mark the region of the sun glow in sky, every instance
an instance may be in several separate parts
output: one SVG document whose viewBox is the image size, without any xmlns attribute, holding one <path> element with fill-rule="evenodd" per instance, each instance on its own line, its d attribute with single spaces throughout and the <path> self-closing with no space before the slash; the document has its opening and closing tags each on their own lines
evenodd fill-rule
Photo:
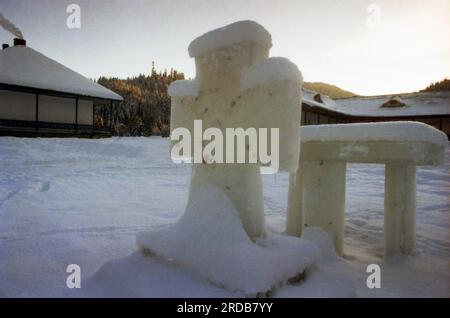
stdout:
<svg viewBox="0 0 450 318">
<path fill-rule="evenodd" d="M 372 95 L 415 91 L 423 88 L 433 81 L 437 81 L 450 76 L 450 0 L 382 0 L 322 0 L 312 1 L 290 0 L 122 0 L 0 0 L 0 11 L 21 29 L 30 46 L 90 78 L 97 78 L 101 75 L 123 77 L 150 73 L 153 60 L 158 69 L 175 68 L 184 72 L 189 77 L 195 77 L 194 61 L 188 56 L 187 47 L 191 40 L 205 32 L 238 20 L 249 19 L 257 21 L 272 33 L 274 45 L 270 55 L 287 57 L 298 65 L 306 81 L 318 81 L 330 83 L 359 94 Z M 71 2 L 81 6 L 81 29 L 68 29 L 66 23 L 67 15 L 66 8 Z M 11 43 L 13 37 L 5 31 L 0 31 L 0 41 Z"/>
</svg>

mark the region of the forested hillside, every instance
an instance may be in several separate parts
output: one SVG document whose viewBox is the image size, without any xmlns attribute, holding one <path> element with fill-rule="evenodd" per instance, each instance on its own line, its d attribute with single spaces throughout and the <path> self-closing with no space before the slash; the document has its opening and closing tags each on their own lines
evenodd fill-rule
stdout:
<svg viewBox="0 0 450 318">
<path fill-rule="evenodd" d="M 102 77 L 98 79 L 98 83 L 108 88 L 121 95 L 125 100 L 114 107 L 112 115 L 114 134 L 121 136 L 144 136 L 157 135 L 168 136 L 170 132 L 170 98 L 167 91 L 170 83 L 176 80 L 184 79 L 184 74 L 172 69 L 169 71 L 157 72 L 153 63 L 151 76 L 141 75 L 131 78 L 123 79 Z M 109 107 L 97 107 L 95 119 L 98 125 L 103 125 L 110 114 Z"/>
<path fill-rule="evenodd" d="M 434 83 L 432 83 L 427 87 L 423 90 L 420 92 L 431 92 L 446 91 L 450 91 L 450 79 L 449 79 L 446 78 L 441 81 Z"/>
<path fill-rule="evenodd" d="M 358 95 L 354 93 L 349 91 L 344 90 L 334 85 L 326 83 L 320 82 L 305 82 L 303 87 L 317 92 L 328 96 L 334 99 L 343 98 L 348 98 L 353 97 Z"/>
<path fill-rule="evenodd" d="M 168 94 L 168 87 L 173 81 L 186 78 L 183 73 L 172 69 L 169 71 L 157 72 L 153 62 L 151 76 L 141 75 L 135 77 L 124 79 L 100 77 L 98 83 L 108 88 L 121 95 L 125 100 L 118 104 L 113 108 L 112 117 L 114 130 L 114 134 L 120 136 L 146 136 L 155 135 L 168 136 L 170 133 L 170 97 Z M 343 90 L 336 86 L 325 83 L 317 82 L 305 82 L 304 87 L 316 91 L 334 98 L 345 98 L 355 96 L 354 93 Z M 107 119 L 110 118 L 110 107 L 97 107 L 95 115 L 96 124 L 101 126 L 107 124 Z"/>
</svg>

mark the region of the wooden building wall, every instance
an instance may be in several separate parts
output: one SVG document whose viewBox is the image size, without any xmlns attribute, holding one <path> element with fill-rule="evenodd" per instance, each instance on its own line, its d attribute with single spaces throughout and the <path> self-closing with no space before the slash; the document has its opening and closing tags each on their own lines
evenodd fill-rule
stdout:
<svg viewBox="0 0 450 318">
<path fill-rule="evenodd" d="M 392 117 L 363 117 L 343 115 L 343 114 L 322 108 L 316 107 L 312 107 L 303 103 L 302 108 L 301 121 L 301 125 L 316 125 L 327 124 L 350 123 L 373 122 L 400 121 L 418 121 L 432 126 L 446 133 L 450 140 L 450 115 L 428 116 L 414 116 Z"/>
<path fill-rule="evenodd" d="M 18 120 L 27 121 L 36 121 L 36 95 L 29 93 L 0 90 L 0 119 Z M 73 98 L 57 97 L 53 96 L 39 95 L 38 116 L 39 121 L 44 122 L 71 124 L 76 124 L 76 100 Z M 78 124 L 83 125 L 93 125 L 93 102 L 88 100 L 78 100 Z"/>
</svg>

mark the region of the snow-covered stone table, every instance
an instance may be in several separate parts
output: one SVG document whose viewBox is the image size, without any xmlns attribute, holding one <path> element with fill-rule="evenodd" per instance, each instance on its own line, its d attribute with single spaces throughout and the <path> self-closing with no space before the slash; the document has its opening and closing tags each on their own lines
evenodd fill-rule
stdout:
<svg viewBox="0 0 450 318">
<path fill-rule="evenodd" d="M 385 256 L 399 253 L 410 253 L 414 246 L 415 240 L 416 178 L 416 166 L 437 165 L 443 162 L 445 149 L 448 144 L 447 135 L 432 127 L 418 122 L 396 122 L 394 123 L 373 123 L 333 125 L 305 126 L 301 128 L 301 146 L 300 163 L 298 171 L 290 176 L 288 211 L 286 230 L 291 235 L 300 236 L 304 227 L 319 226 L 328 232 L 334 240 L 337 253 L 343 255 L 346 170 L 346 163 L 362 163 L 385 164 L 385 198 L 384 203 L 385 211 L 384 226 Z"/>
</svg>

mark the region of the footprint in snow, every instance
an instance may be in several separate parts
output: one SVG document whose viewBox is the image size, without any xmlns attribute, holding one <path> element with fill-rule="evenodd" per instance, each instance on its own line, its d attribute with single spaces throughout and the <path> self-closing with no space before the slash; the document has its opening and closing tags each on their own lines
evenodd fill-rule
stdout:
<svg viewBox="0 0 450 318">
<path fill-rule="evenodd" d="M 28 186 L 28 190 L 33 193 L 36 192 L 47 192 L 50 188 L 50 182 L 48 181 L 44 182 L 35 182 L 32 184 Z"/>
<path fill-rule="evenodd" d="M 42 183 L 42 184 L 39 191 L 42 192 L 47 192 L 50 188 L 50 182 L 47 181 L 47 182 Z"/>
</svg>

